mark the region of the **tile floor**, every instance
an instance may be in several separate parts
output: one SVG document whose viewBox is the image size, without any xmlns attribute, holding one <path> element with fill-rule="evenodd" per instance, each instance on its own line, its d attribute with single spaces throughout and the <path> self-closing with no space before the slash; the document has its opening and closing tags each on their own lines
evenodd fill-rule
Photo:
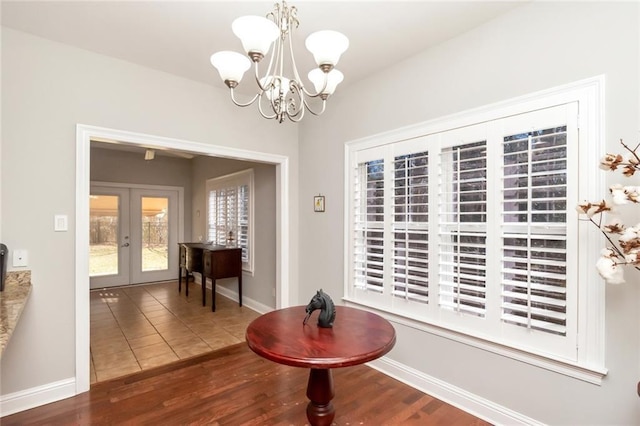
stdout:
<svg viewBox="0 0 640 426">
<path fill-rule="evenodd" d="M 236 302 L 218 294 L 216 298 L 216 312 L 211 311 L 211 294 L 207 288 L 207 307 L 201 305 L 201 286 L 190 282 L 190 296 L 186 298 L 184 289 L 178 294 L 176 281 L 160 283 L 96 290 L 91 291 L 90 320 L 91 384 L 163 365 L 244 341 L 246 326 L 260 314 L 246 307 L 239 307 Z"/>
</svg>

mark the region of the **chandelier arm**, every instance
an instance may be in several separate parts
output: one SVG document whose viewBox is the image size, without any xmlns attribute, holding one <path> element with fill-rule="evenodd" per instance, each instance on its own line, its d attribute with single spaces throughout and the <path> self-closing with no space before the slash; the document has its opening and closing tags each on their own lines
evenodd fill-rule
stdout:
<svg viewBox="0 0 640 426">
<path fill-rule="evenodd" d="M 260 94 L 256 94 L 249 102 L 243 103 L 238 102 L 235 98 L 234 93 L 234 88 L 230 88 L 231 99 L 235 105 L 241 107 L 245 107 L 250 105 L 254 103 L 258 98 Z"/>
<path fill-rule="evenodd" d="M 295 81 L 291 81 L 290 84 L 289 89 L 291 93 L 291 97 L 289 103 L 294 107 L 292 113 L 289 113 L 289 110 L 287 108 L 287 113 L 290 118 L 294 122 L 293 117 L 302 116 L 304 115 L 305 103 L 304 94 L 301 90 L 299 82 Z M 297 97 L 298 102 L 296 103 L 293 97 Z"/>
<path fill-rule="evenodd" d="M 301 110 L 301 114 L 300 112 L 296 114 L 293 115 L 287 114 L 289 120 L 296 123 L 301 121 L 304 116 L 304 108 L 302 108 Z"/>
<path fill-rule="evenodd" d="M 268 82 L 267 86 L 263 86 L 261 82 L 261 78 L 259 72 L 259 62 L 254 62 L 254 72 L 255 80 L 259 88 L 259 94 L 261 94 L 273 87 L 273 81 Z M 271 69 L 273 64 L 274 56 L 273 54 L 270 59 L 268 67 L 264 77 L 267 82 L 266 78 L 271 74 Z"/>
<path fill-rule="evenodd" d="M 277 115 L 276 111 L 273 107 L 273 104 L 272 107 L 274 114 L 273 115 L 269 115 L 265 114 L 262 108 L 262 98 L 261 94 L 256 96 L 260 99 L 258 99 L 258 109 L 262 117 L 268 119 L 273 119 L 277 117 Z"/>
<path fill-rule="evenodd" d="M 316 116 L 318 116 L 324 113 L 326 106 L 326 99 L 322 99 L 322 106 L 321 110 L 317 112 L 313 110 L 305 98 L 304 103 L 304 104 L 307 110 L 312 114 Z"/>
<path fill-rule="evenodd" d="M 305 106 L 306 102 L 304 101 L 304 97 L 296 87 L 295 91 L 297 92 L 299 101 L 300 101 L 293 113 L 289 113 L 287 109 L 287 116 L 291 122 L 297 122 L 301 121 L 304 116 L 305 112 Z"/>
<path fill-rule="evenodd" d="M 291 33 L 290 36 L 288 40 L 289 48 L 289 55 L 291 59 L 293 73 L 296 81 L 302 90 L 306 91 L 304 88 L 304 84 L 301 78 L 300 77 L 297 67 L 293 50 L 293 42 L 292 40 L 293 38 Z M 292 32 L 292 30 L 289 31 Z"/>
<path fill-rule="evenodd" d="M 292 93 L 296 93 L 300 102 L 298 111 L 294 114 L 290 115 L 290 119 L 296 122 L 300 120 L 304 115 L 305 109 L 309 111 L 312 114 L 318 116 L 324 112 L 326 104 L 326 98 L 323 98 L 322 107 L 321 111 L 318 112 L 314 111 L 310 104 L 307 101 L 305 95 L 304 88 L 293 82 L 291 84 L 291 89 Z M 293 119 L 299 115 L 300 113 L 300 118 Z"/>
</svg>

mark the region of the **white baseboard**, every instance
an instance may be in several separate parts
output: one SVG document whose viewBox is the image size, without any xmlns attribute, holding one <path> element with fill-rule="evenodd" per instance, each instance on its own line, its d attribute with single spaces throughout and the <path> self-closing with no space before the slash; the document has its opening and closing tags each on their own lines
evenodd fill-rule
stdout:
<svg viewBox="0 0 640 426">
<path fill-rule="evenodd" d="M 250 309 L 262 314 L 272 311 L 274 308 L 263 304 L 254 300 L 254 299 L 249 298 L 245 295 L 243 298 L 243 305 Z M 216 285 L 216 293 L 228 298 L 234 301 L 238 302 L 238 293 L 227 288 L 222 286 Z M 197 273 L 193 273 L 194 279 L 194 283 L 201 285 L 201 274 Z M 211 285 L 210 280 L 207 280 L 206 288 L 211 289 Z"/>
<path fill-rule="evenodd" d="M 261 314 L 263 314 L 274 310 L 274 308 L 270 307 L 245 296 L 243 296 L 243 306 L 253 310 Z M 238 293 L 221 286 L 216 286 L 216 293 L 228 298 L 238 303 Z"/>
<path fill-rule="evenodd" d="M 50 403 L 75 396 L 76 392 L 76 385 L 75 378 L 70 378 L 6 395 L 0 396 L 0 417 L 9 415 Z"/>
<path fill-rule="evenodd" d="M 457 387 L 390 359 L 384 357 L 366 364 L 371 367 L 408 385 L 456 407 L 477 417 L 496 425 L 544 425 L 542 423 L 471 393 L 461 388 Z"/>
</svg>

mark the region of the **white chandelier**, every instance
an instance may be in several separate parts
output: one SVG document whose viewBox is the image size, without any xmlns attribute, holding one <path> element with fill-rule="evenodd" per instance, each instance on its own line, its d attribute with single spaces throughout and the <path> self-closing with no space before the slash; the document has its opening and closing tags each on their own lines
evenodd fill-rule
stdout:
<svg viewBox="0 0 640 426">
<path fill-rule="evenodd" d="M 273 11 L 264 17 L 256 16 L 246 16 L 238 18 L 232 23 L 232 30 L 241 41 L 247 56 L 231 51 L 222 51 L 211 55 L 211 63 L 218 71 L 222 80 L 229 87 L 232 101 L 238 106 L 245 107 L 257 102 L 260 114 L 266 119 L 275 119 L 281 123 L 287 118 L 296 123 L 302 119 L 306 110 L 315 115 L 324 113 L 327 98 L 334 93 L 336 87 L 343 79 L 343 74 L 335 68 L 341 54 L 345 52 L 349 44 L 348 38 L 339 32 L 326 30 L 313 33 L 306 39 L 306 47 L 313 55 L 318 67 L 308 73 L 308 78 L 314 84 L 315 93 L 307 90 L 298 72 L 293 53 L 292 34 L 299 24 L 296 7 L 287 5 L 283 0 L 280 4 L 276 3 Z M 234 93 L 244 74 L 252 66 L 248 58 L 253 62 L 258 92 L 250 101 L 243 103 L 236 100 Z M 274 45 L 266 72 L 261 76 L 258 65 L 268 53 L 274 40 Z M 285 77 L 285 46 L 289 52 L 291 76 Z M 319 98 L 322 103 L 319 112 L 312 109 L 308 98 Z M 266 105 L 271 107 L 265 113 Z"/>
</svg>

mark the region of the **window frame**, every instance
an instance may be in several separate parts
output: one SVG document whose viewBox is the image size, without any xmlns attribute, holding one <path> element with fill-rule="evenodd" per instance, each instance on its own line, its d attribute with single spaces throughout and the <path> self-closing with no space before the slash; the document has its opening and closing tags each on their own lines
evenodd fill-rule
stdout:
<svg viewBox="0 0 640 426">
<path fill-rule="evenodd" d="M 345 207 L 344 216 L 345 230 L 344 247 L 345 259 L 344 282 L 344 299 L 346 303 L 376 310 L 396 322 L 564 374 L 592 383 L 600 384 L 607 372 L 604 363 L 604 283 L 592 270 L 600 249 L 601 242 L 596 234 L 590 232 L 584 221 L 578 221 L 573 214 L 568 214 L 567 224 L 577 232 L 574 239 L 566 231 L 574 246 L 578 246 L 578 289 L 576 293 L 576 303 L 572 303 L 572 320 L 577 321 L 576 354 L 573 358 L 548 354 L 540 350 L 533 350 L 523 345 L 519 347 L 494 341 L 478 333 L 471 333 L 466 329 L 451 326 L 432 318 L 416 318 L 415 312 L 398 310 L 372 300 L 363 299 L 356 296 L 352 286 L 353 244 L 353 222 L 352 180 L 355 158 L 360 155 L 360 163 L 365 153 L 381 149 L 392 150 L 400 144 L 425 144 L 432 135 L 550 107 L 577 102 L 577 124 L 579 131 L 579 139 L 577 167 L 583 171 L 572 190 L 579 200 L 598 198 L 605 188 L 603 174 L 590 172 L 604 151 L 604 76 L 599 76 L 490 105 L 345 143 Z M 436 282 L 431 284 L 428 297 L 436 301 L 437 295 L 431 296 L 431 285 L 435 290 L 440 285 Z M 437 201 L 429 199 L 430 206 L 437 206 Z M 385 260 L 391 256 L 392 251 L 385 251 Z M 574 212 L 573 206 L 567 205 L 567 212 Z M 437 192 L 432 193 L 430 188 L 430 197 L 439 197 Z M 438 233 L 437 229 L 430 228 L 429 234 Z M 439 154 L 434 151 L 429 157 Z M 438 163 L 432 162 L 430 168 Z M 394 191 L 392 187 L 384 190 Z M 377 159 L 373 153 L 371 159 Z"/>
<path fill-rule="evenodd" d="M 254 230 L 254 212 L 255 208 L 254 197 L 255 188 L 254 179 L 254 170 L 252 168 L 221 176 L 208 179 L 205 182 L 205 207 L 206 205 L 205 230 L 208 242 L 210 239 L 210 192 L 214 190 L 219 190 L 231 187 L 236 187 L 247 185 L 249 189 L 248 200 L 248 210 L 247 253 L 248 260 L 242 262 L 243 271 L 253 275 L 254 271 L 254 249 L 255 245 Z M 238 233 L 236 230 L 236 238 L 238 238 Z M 214 240 L 212 244 L 218 244 Z"/>
</svg>

